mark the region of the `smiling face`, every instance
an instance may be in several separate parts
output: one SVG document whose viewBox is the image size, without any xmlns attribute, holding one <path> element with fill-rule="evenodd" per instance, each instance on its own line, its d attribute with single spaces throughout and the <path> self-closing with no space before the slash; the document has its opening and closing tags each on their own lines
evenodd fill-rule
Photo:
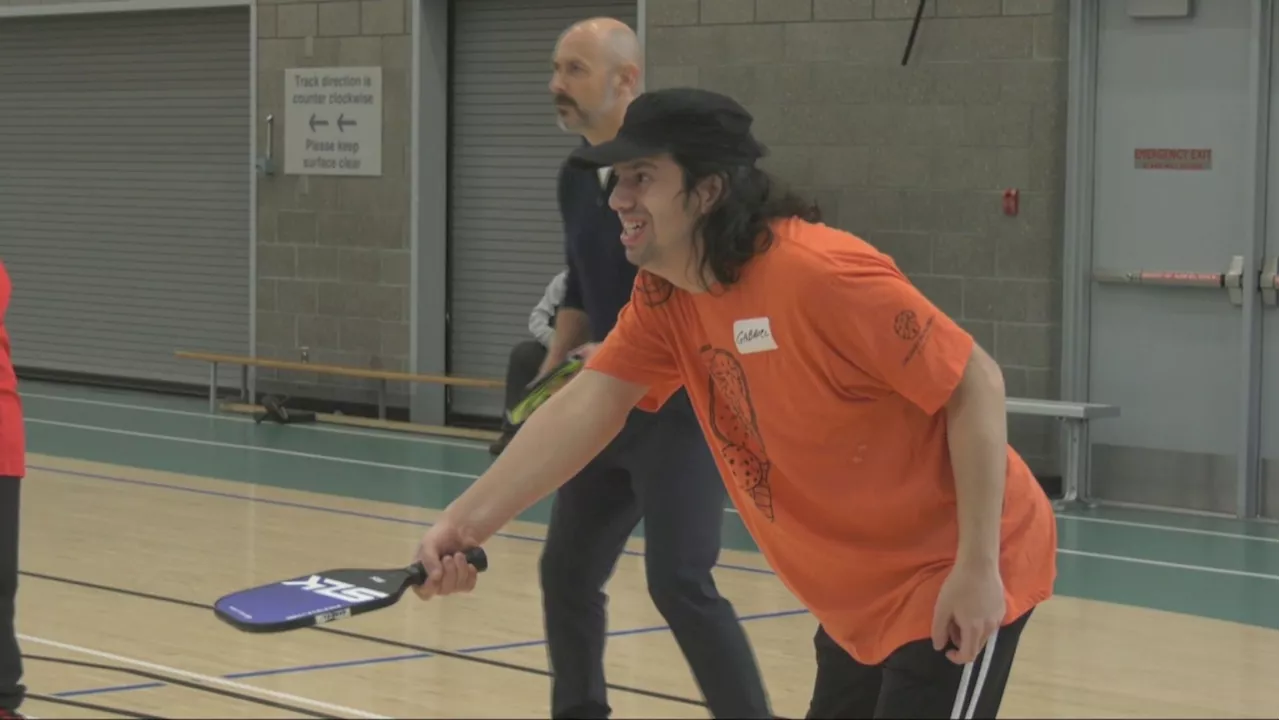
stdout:
<svg viewBox="0 0 1280 720">
<path fill-rule="evenodd" d="M 690 273 L 694 273 L 695 241 L 695 227 L 698 219 L 712 208 L 721 183 L 718 177 L 704 178 L 690 192 L 686 190 L 683 170 L 668 154 L 615 165 L 616 184 L 610 196 L 610 207 L 618 214 L 624 228 L 620 238 L 631 264 L 665 278 L 682 287 L 690 287 Z"/>
</svg>

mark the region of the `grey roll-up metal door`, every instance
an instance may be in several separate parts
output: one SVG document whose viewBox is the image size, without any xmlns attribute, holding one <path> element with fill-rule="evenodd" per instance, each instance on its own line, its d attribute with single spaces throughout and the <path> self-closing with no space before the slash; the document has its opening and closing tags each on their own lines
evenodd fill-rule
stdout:
<svg viewBox="0 0 1280 720">
<path fill-rule="evenodd" d="M 449 357 L 451 374 L 503 378 L 512 345 L 532 337 L 527 329 L 528 316 L 555 275 L 564 268 L 563 238 L 556 196 L 556 179 L 560 164 L 581 139 L 558 129 L 549 89 L 552 53 L 560 33 L 574 22 L 596 16 L 611 16 L 636 27 L 635 0 L 557 0 L 548 3 L 525 0 L 463 0 L 455 3 L 452 68 L 452 143 L 450 193 L 450 287 Z M 501 393 L 453 388 L 450 410 L 459 414 L 495 417 L 503 412 Z"/>
<path fill-rule="evenodd" d="M 0 18 L 0 253 L 15 286 L 8 319 L 16 365 L 23 368 L 173 382 L 207 381 L 207 366 L 173 360 L 175 348 L 241 353 L 249 351 L 250 213 L 250 63 L 249 8 L 76 15 L 35 18 Z"/>
</svg>

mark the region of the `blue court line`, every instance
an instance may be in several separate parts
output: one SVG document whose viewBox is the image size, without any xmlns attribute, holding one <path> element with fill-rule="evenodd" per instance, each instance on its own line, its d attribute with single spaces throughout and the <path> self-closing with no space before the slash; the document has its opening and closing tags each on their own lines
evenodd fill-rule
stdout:
<svg viewBox="0 0 1280 720">
<path fill-rule="evenodd" d="M 66 691 L 52 694 L 53 697 L 69 698 L 81 696 L 123 692 L 137 690 L 153 689 L 167 686 L 163 683 L 155 682 L 114 686 L 93 689 L 73 691 Z"/>
<path fill-rule="evenodd" d="M 433 652 L 413 653 L 365 659 L 312 664 L 273 669 L 239 672 L 222 675 L 223 679 L 236 680 L 287 674 L 296 674 L 314 671 L 381 664 L 437 657 Z M 151 682 L 102 687 L 53 693 L 52 697 L 67 698 L 89 696 L 166 687 L 166 683 Z M 465 648 L 455 652 L 461 654 L 482 654 L 545 645 L 546 639 L 539 639 Z M 745 615 L 738 617 L 741 622 L 772 619 L 808 614 L 806 608 Z M 669 630 L 669 626 L 662 625 L 611 631 L 606 633 L 608 637 L 620 637 L 647 634 Z"/>
<path fill-rule="evenodd" d="M 289 501 L 266 499 L 226 492 L 199 489 L 135 479 L 32 465 L 28 465 L 27 470 L 37 470 L 79 477 L 189 493 L 320 512 L 338 515 L 425 527 L 430 527 L 433 523 L 341 509 L 332 508 Z M 720 563 L 715 566 L 724 569 L 758 574 L 771 575 L 776 574 L 770 569 Z M 501 538 L 540 543 L 545 543 L 545 539 L 541 538 L 510 533 L 499 532 L 494 535 Z M 644 556 L 642 551 L 623 549 L 623 555 Z"/>
</svg>

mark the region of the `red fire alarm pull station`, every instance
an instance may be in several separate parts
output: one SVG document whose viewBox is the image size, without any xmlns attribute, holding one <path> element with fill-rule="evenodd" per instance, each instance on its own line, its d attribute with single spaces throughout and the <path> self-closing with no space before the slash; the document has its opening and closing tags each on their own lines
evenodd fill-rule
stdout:
<svg viewBox="0 0 1280 720">
<path fill-rule="evenodd" d="M 1019 190 L 1010 188 L 1012 189 L 1006 189 L 1003 193 L 1002 199 L 1003 213 L 1009 216 L 1016 216 L 1019 211 Z"/>
</svg>

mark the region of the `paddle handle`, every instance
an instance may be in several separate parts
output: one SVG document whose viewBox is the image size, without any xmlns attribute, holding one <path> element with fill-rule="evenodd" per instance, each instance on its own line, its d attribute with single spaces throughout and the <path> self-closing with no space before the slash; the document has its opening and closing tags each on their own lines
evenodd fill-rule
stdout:
<svg viewBox="0 0 1280 720">
<path fill-rule="evenodd" d="M 488 568 L 487 556 L 482 548 L 477 547 L 466 550 L 464 554 L 468 563 L 476 568 L 478 572 L 483 572 Z M 413 585 L 420 585 L 427 580 L 427 571 L 421 562 L 416 562 L 407 569 L 410 575 L 410 583 Z"/>
</svg>

